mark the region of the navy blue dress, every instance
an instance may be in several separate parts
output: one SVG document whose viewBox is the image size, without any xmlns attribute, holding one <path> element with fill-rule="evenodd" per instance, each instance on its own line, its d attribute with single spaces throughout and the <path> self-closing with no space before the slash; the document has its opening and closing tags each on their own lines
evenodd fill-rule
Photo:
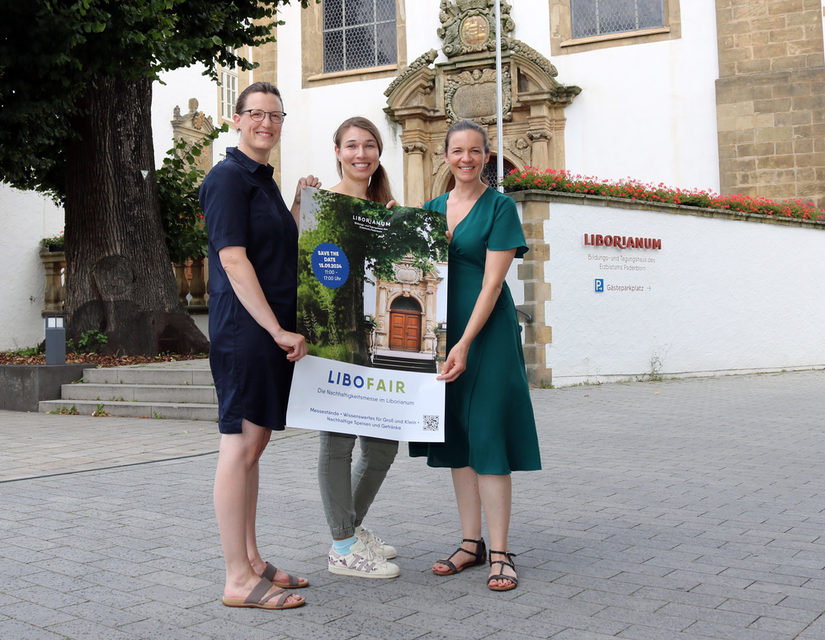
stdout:
<svg viewBox="0 0 825 640">
<path fill-rule="evenodd" d="M 294 365 L 286 359 L 286 354 L 244 308 L 235 294 L 217 253 L 227 246 L 244 246 L 266 297 L 283 329 L 296 331 L 296 317 L 298 229 L 273 178 L 273 167 L 259 164 L 235 148 L 228 148 L 226 159 L 213 167 L 204 180 L 199 193 L 208 233 L 210 364 L 219 403 L 219 429 L 221 433 L 242 433 L 242 418 L 266 428 L 284 430 L 287 403 Z"/>
</svg>

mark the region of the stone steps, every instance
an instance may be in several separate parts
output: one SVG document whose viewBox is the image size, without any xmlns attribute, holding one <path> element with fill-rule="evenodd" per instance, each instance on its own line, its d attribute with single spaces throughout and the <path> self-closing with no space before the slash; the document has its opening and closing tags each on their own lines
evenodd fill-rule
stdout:
<svg viewBox="0 0 825 640">
<path fill-rule="evenodd" d="M 105 368 L 84 368 L 82 379 L 77 383 L 61 385 L 61 399 L 40 401 L 38 409 L 42 412 L 76 412 L 85 415 L 90 415 L 97 411 L 113 416 L 185 419 L 216 421 L 218 416 L 216 393 L 207 360 L 194 360 L 180 362 Z"/>
<path fill-rule="evenodd" d="M 375 355 L 373 359 L 373 367 L 383 369 L 393 369 L 416 372 L 433 373 L 437 372 L 435 360 L 431 359 L 413 358 L 398 357 L 383 355 Z"/>
</svg>

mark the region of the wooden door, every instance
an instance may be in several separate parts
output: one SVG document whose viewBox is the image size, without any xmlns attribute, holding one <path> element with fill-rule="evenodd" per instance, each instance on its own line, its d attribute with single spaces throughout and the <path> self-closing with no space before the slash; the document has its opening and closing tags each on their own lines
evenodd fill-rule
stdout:
<svg viewBox="0 0 825 640">
<path fill-rule="evenodd" d="M 416 352 L 420 351 L 421 323 L 421 314 L 418 312 L 399 310 L 391 310 L 390 315 L 390 350 L 398 350 Z"/>
</svg>

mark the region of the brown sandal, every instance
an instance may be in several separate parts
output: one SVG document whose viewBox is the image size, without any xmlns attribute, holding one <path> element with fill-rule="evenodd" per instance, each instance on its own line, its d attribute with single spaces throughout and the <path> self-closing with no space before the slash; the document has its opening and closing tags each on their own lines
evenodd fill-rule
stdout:
<svg viewBox="0 0 825 640">
<path fill-rule="evenodd" d="M 292 602 L 286 602 L 291 593 L 279 587 L 274 591 L 270 592 L 274 585 L 268 579 L 262 578 L 245 599 L 224 597 L 222 599 L 222 604 L 228 607 L 236 607 L 257 608 L 275 610 L 294 608 L 299 607 L 305 604 L 305 600 L 299 596 L 298 599 Z"/>
<path fill-rule="evenodd" d="M 287 573 L 288 578 L 287 582 L 276 581 L 275 576 L 277 572 L 277 567 L 266 561 L 266 565 L 261 577 L 270 581 L 278 587 L 285 589 L 305 588 L 309 585 L 307 578 L 297 577 Z"/>
<path fill-rule="evenodd" d="M 464 538 L 462 542 L 470 542 L 476 544 L 477 551 L 474 553 L 460 546 L 457 549 L 448 559 L 440 560 L 435 563 L 445 565 L 450 568 L 446 571 L 436 570 L 435 565 L 432 570 L 435 574 L 445 576 L 459 573 L 468 567 L 482 565 L 486 559 L 486 546 L 483 538 L 476 540 Z M 455 555 L 461 552 L 473 556 L 474 560 L 470 562 L 457 567 L 451 560 Z"/>
<path fill-rule="evenodd" d="M 515 566 L 511 558 L 516 555 L 508 552 L 490 550 L 489 555 L 489 562 L 491 567 L 495 564 L 502 564 L 502 571 L 497 574 L 489 576 L 487 581 L 487 585 L 490 590 L 499 591 L 508 591 L 516 588 L 518 584 L 518 580 L 517 576 L 511 576 L 503 573 L 503 566 L 509 566 L 515 573 Z M 511 583 L 505 586 L 495 586 L 491 584 L 494 580 L 505 580 Z M 492 554 L 497 554 L 504 555 L 508 561 L 502 560 L 492 561 Z"/>
</svg>

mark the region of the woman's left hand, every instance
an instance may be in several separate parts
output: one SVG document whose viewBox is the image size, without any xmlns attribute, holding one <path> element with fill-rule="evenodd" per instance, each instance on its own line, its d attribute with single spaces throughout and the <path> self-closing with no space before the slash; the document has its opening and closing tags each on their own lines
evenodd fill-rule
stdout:
<svg viewBox="0 0 825 640">
<path fill-rule="evenodd" d="M 442 380 L 448 383 L 457 379 L 466 369 L 467 356 L 468 348 L 459 342 L 451 349 L 446 359 L 444 367 L 441 374 L 437 378 L 437 380 Z"/>
</svg>

